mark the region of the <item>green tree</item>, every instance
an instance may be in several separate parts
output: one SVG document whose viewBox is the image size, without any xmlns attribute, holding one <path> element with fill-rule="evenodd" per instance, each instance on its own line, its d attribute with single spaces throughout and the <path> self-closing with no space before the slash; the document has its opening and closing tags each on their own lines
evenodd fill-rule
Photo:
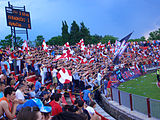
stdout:
<svg viewBox="0 0 160 120">
<path fill-rule="evenodd" d="M 152 40 L 160 40 L 160 27 L 159 29 L 149 33 L 149 38 L 147 39 Z"/>
<path fill-rule="evenodd" d="M 10 47 L 8 46 L 12 47 L 12 35 L 10 34 L 6 36 L 5 39 L 0 41 L 0 44 L 3 48 Z M 14 42 L 14 46 L 19 47 L 21 47 L 23 43 L 23 39 L 20 38 L 22 37 L 16 37 L 16 43 Z M 13 37 L 13 39 L 15 42 L 15 37 Z"/>
<path fill-rule="evenodd" d="M 41 46 L 43 42 L 44 38 L 42 35 L 38 35 L 36 39 L 35 40 L 36 47 L 39 46 Z"/>
<path fill-rule="evenodd" d="M 80 40 L 81 39 L 83 38 L 85 42 L 83 43 L 87 44 L 90 44 L 91 42 L 90 37 L 91 39 L 90 34 L 89 28 L 86 27 L 82 21 L 80 24 L 80 34 L 79 32 L 80 36 Z"/>
<path fill-rule="evenodd" d="M 118 41 L 118 38 L 111 35 L 106 35 L 102 38 L 101 42 L 104 43 L 108 43 L 109 39 L 112 45 L 113 42 L 114 44 L 117 39 Z"/>
<path fill-rule="evenodd" d="M 129 39 L 130 43 L 131 41 L 135 42 L 146 41 L 145 37 L 143 35 L 141 38 L 133 39 Z"/>
<path fill-rule="evenodd" d="M 53 37 L 48 41 L 46 42 L 48 46 L 49 45 L 61 45 L 61 46 L 65 44 L 65 41 L 63 41 L 62 36 L 55 36 L 57 37 Z"/>
<path fill-rule="evenodd" d="M 96 44 L 101 41 L 103 37 L 96 34 L 94 35 L 92 35 L 90 40 L 90 44 Z"/>
<path fill-rule="evenodd" d="M 80 32 L 79 27 L 76 22 L 77 21 L 73 21 L 72 25 L 71 23 L 70 37 L 69 43 L 72 45 L 73 45 L 79 42 L 80 38 Z"/>
<path fill-rule="evenodd" d="M 32 41 L 30 40 L 28 44 L 29 47 L 35 47 L 34 41 Z"/>
<path fill-rule="evenodd" d="M 63 22 L 62 20 L 62 38 L 65 43 L 68 42 L 69 42 L 70 36 L 69 32 L 68 31 L 68 26 L 66 21 Z"/>
<path fill-rule="evenodd" d="M 22 37 L 16 37 L 16 42 L 15 46 L 20 47 L 21 47 L 24 41 L 22 41 L 24 40 L 20 38 Z"/>
</svg>

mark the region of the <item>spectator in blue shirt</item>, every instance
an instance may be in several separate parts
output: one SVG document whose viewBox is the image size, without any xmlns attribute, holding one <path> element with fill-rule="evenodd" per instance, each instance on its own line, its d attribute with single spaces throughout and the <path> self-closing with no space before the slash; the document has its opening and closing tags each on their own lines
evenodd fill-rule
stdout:
<svg viewBox="0 0 160 120">
<path fill-rule="evenodd" d="M 92 87 L 90 85 L 85 88 L 87 89 L 82 91 L 83 95 L 83 100 L 87 103 L 85 104 L 89 105 L 89 102 L 92 101 L 93 101 L 91 97 L 91 89 Z"/>
<path fill-rule="evenodd" d="M 35 84 L 35 90 L 36 94 L 40 89 L 41 87 L 41 82 L 40 84 L 41 80 L 42 79 L 38 79 Z"/>
<path fill-rule="evenodd" d="M 5 86 L 6 85 L 2 82 L 0 82 L 0 97 L 1 99 L 4 95 L 3 90 L 4 92 Z"/>
</svg>

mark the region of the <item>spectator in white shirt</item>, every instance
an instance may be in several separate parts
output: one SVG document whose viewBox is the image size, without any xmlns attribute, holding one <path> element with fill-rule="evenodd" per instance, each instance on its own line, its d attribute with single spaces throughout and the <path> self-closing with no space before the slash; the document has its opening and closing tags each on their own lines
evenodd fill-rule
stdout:
<svg viewBox="0 0 160 120">
<path fill-rule="evenodd" d="M 23 105 L 26 101 L 24 95 L 25 86 L 26 85 L 23 84 L 19 85 L 19 86 L 16 92 L 16 99 L 18 99 L 19 105 L 17 107 L 17 111 L 20 111 L 21 110 Z"/>
<path fill-rule="evenodd" d="M 16 93 L 16 97 L 19 101 L 21 105 L 22 104 L 26 101 L 25 100 L 24 94 L 25 86 L 26 85 L 22 84 L 20 85 L 19 85 L 17 90 Z"/>
<path fill-rule="evenodd" d="M 52 74 L 53 84 L 57 83 L 57 74 L 58 70 L 57 72 L 57 67 L 55 66 L 51 73 Z"/>
<path fill-rule="evenodd" d="M 100 76 L 102 76 L 100 72 L 102 70 L 99 69 L 97 76 L 97 80 L 99 87 L 100 85 L 101 79 L 102 77 Z"/>
</svg>

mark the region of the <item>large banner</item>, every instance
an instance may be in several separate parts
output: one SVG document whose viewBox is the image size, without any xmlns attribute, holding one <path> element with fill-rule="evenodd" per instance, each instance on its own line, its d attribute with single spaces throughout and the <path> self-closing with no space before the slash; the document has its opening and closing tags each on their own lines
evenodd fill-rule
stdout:
<svg viewBox="0 0 160 120">
<path fill-rule="evenodd" d="M 109 76 L 111 80 L 114 81 L 118 81 L 120 82 L 116 83 L 112 85 L 117 88 L 120 84 L 121 83 L 126 82 L 127 81 L 138 77 L 142 75 L 141 74 L 140 70 L 136 69 L 122 68 L 123 69 L 119 69 L 108 74 L 108 78 Z"/>
</svg>

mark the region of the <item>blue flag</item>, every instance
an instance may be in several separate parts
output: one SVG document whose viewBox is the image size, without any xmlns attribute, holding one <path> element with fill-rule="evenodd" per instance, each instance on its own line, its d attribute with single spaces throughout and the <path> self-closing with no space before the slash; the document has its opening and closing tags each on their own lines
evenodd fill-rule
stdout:
<svg viewBox="0 0 160 120">
<path fill-rule="evenodd" d="M 132 34 L 134 32 L 132 32 L 126 36 L 119 41 L 120 43 L 121 41 L 121 44 L 119 52 L 115 57 L 113 61 L 114 64 L 119 64 L 119 54 L 121 53 L 122 54 L 125 49 L 126 49 L 128 45 L 126 44 L 128 40 Z"/>
<path fill-rule="evenodd" d="M 55 56 L 55 51 L 53 50 L 51 54 L 51 55 Z"/>
</svg>

